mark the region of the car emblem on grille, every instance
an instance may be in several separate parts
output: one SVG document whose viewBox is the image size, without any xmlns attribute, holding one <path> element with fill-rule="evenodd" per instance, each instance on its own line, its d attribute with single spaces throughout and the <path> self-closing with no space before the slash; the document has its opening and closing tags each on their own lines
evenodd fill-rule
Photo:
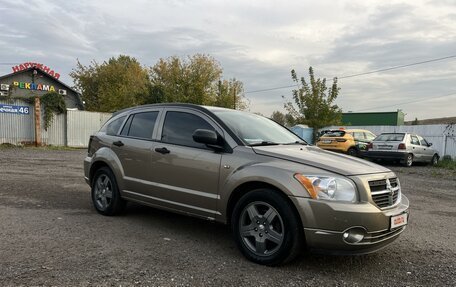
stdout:
<svg viewBox="0 0 456 287">
<path fill-rule="evenodd" d="M 394 200 L 393 199 L 394 195 L 394 191 L 391 184 L 389 179 L 386 179 L 386 188 L 388 192 L 389 190 L 388 197 L 389 205 L 392 205 Z"/>
</svg>

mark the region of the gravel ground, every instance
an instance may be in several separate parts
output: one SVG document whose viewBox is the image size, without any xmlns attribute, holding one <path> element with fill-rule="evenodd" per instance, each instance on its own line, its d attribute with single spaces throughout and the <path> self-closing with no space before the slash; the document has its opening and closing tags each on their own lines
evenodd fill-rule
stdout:
<svg viewBox="0 0 456 287">
<path fill-rule="evenodd" d="M 86 150 L 64 151 L 33 149 L 0 149 L 0 285 L 5 286 L 133 286 L 362 286 L 456 286 L 456 173 L 423 166 L 408 168 L 389 166 L 399 175 L 404 191 L 411 201 L 411 215 L 408 228 L 397 241 L 378 253 L 360 256 L 329 256 L 304 254 L 297 260 L 285 266 L 272 268 L 254 264 L 243 258 L 233 242 L 229 228 L 222 225 L 131 204 L 124 215 L 116 217 L 105 217 L 97 214 L 91 205 L 88 187 L 83 180 L 82 162 Z"/>
</svg>

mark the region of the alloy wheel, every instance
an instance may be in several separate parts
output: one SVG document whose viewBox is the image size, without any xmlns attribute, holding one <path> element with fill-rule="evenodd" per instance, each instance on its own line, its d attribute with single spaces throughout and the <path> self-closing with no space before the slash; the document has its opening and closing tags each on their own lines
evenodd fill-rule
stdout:
<svg viewBox="0 0 456 287">
<path fill-rule="evenodd" d="M 279 250 L 284 241 L 284 226 L 282 218 L 275 208 L 269 204 L 264 202 L 256 201 L 247 205 L 242 211 L 239 223 L 239 231 L 243 242 L 252 252 L 259 256 L 268 256 L 273 254 Z"/>
<path fill-rule="evenodd" d="M 105 174 L 101 174 L 97 179 L 95 186 L 94 194 L 95 198 L 95 202 L 100 210 L 106 210 L 109 206 L 111 203 L 113 195 L 113 189 L 111 181 L 107 175 Z"/>
</svg>

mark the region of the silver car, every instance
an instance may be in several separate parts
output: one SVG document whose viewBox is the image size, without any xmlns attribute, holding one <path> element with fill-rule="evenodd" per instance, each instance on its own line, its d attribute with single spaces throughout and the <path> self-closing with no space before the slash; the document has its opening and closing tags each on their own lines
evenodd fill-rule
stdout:
<svg viewBox="0 0 456 287">
<path fill-rule="evenodd" d="M 409 133 L 383 133 L 378 136 L 368 145 L 368 149 L 364 156 L 364 157 L 376 160 L 387 160 L 400 161 L 403 165 L 408 167 L 412 166 L 413 162 L 425 162 L 433 165 L 437 164 L 439 157 L 438 151 L 432 148 L 432 144 L 422 137 L 418 135 Z"/>
<path fill-rule="evenodd" d="M 84 161 L 85 179 L 92 189 L 92 199 L 95 209 L 103 215 L 115 215 L 122 211 L 127 201 L 135 202 L 170 211 L 231 225 L 235 240 L 241 252 L 249 259 L 259 264 L 276 265 L 291 260 L 304 248 L 342 254 L 360 254 L 374 252 L 393 242 L 407 227 L 409 202 L 402 193 L 399 179 L 391 170 L 368 161 L 341 154 L 336 154 L 308 144 L 284 127 L 262 116 L 234 110 L 185 104 L 160 104 L 136 107 L 117 112 L 90 140 L 87 156 Z"/>
</svg>

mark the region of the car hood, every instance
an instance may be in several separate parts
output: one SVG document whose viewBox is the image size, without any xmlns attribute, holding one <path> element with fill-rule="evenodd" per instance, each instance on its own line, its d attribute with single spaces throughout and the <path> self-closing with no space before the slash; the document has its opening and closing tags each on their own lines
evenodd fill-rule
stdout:
<svg viewBox="0 0 456 287">
<path fill-rule="evenodd" d="M 275 146 L 261 146 L 253 147 L 254 152 L 260 155 L 267 156 L 300 163 L 322 169 L 332 172 L 347 176 L 378 173 L 391 172 L 389 169 L 371 162 L 355 157 L 323 150 L 315 146 L 293 145 L 279 145 Z"/>
</svg>

